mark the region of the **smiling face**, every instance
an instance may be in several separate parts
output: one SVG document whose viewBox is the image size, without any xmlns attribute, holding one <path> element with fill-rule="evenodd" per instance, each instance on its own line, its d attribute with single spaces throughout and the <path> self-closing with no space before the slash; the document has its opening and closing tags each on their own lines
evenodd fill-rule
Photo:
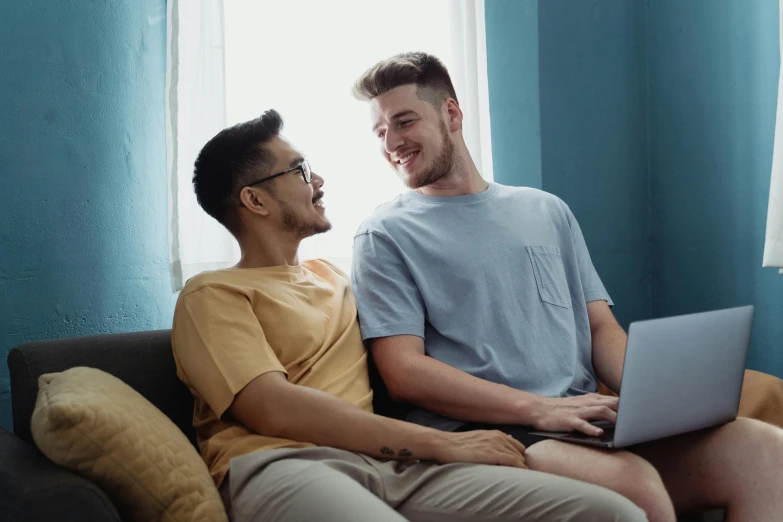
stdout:
<svg viewBox="0 0 783 522">
<path fill-rule="evenodd" d="M 301 239 L 330 230 L 331 224 L 325 214 L 325 207 L 322 199 L 325 193 L 321 190 L 325 181 L 316 173 L 312 172 L 312 182 L 308 184 L 304 179 L 300 168 L 264 182 L 242 189 L 242 191 L 263 191 L 259 196 L 265 207 L 268 216 L 280 230 L 292 234 Z M 293 147 L 287 140 L 280 136 L 275 136 L 263 146 L 276 158 L 266 177 L 300 166 L 304 161 L 304 155 Z"/>
<path fill-rule="evenodd" d="M 374 132 L 379 141 L 381 152 L 392 168 L 409 188 L 416 189 L 432 184 L 448 175 L 453 170 L 455 159 L 455 148 L 443 114 L 430 101 L 420 98 L 420 88 L 414 84 L 406 84 L 392 89 L 373 98 L 370 102 L 371 115 Z"/>
</svg>

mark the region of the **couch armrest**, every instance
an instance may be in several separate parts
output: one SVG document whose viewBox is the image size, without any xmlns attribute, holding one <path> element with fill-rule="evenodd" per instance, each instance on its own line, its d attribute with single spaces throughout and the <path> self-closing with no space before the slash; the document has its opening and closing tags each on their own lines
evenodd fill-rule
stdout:
<svg viewBox="0 0 783 522">
<path fill-rule="evenodd" d="M 77 522 L 87 521 L 104 522 L 122 522 L 118 512 L 104 492 L 90 481 L 71 471 L 54 464 L 38 450 L 4 429 L 0 428 L 0 511 L 4 521 Z"/>
</svg>

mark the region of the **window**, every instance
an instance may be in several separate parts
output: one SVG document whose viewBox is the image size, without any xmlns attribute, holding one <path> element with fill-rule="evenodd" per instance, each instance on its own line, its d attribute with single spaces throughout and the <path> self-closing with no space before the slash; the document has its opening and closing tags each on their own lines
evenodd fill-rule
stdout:
<svg viewBox="0 0 783 522">
<path fill-rule="evenodd" d="M 336 2 L 293 0 L 279 1 L 225 0 L 223 4 L 223 41 L 201 50 L 214 58 L 215 48 L 224 53 L 224 127 L 256 117 L 269 107 L 278 110 L 285 120 L 284 135 L 306 154 L 314 170 L 325 179 L 325 202 L 333 230 L 303 241 L 300 251 L 300 260 L 323 256 L 349 271 L 353 236 L 361 222 L 378 206 L 406 189 L 380 155 L 378 142 L 371 131 L 368 106 L 352 97 L 349 90 L 357 77 L 377 61 L 403 51 L 426 51 L 439 57 L 449 69 L 465 117 L 464 136 L 476 163 L 487 180 L 492 178 L 483 25 L 483 2 L 452 0 L 398 0 L 392 4 L 366 0 L 343 0 Z M 195 270 L 233 265 L 239 258 L 238 247 L 219 226 L 207 225 L 211 235 L 222 234 L 221 240 L 192 231 L 180 234 L 180 250 L 185 236 L 207 257 L 192 265 Z M 206 220 L 180 219 L 172 223 L 172 233 L 179 226 L 198 226 Z M 180 173 L 190 174 L 197 149 L 191 158 L 181 158 Z M 183 9 L 194 9 L 191 3 L 177 5 L 182 30 Z M 178 90 L 181 96 L 187 80 L 180 75 Z M 183 280 L 191 275 L 183 262 L 180 266 Z M 179 183 L 180 191 L 193 193 L 189 184 Z M 204 39 L 203 23 L 193 25 Z M 198 148 L 220 129 L 210 131 Z M 181 30 L 178 41 L 188 45 Z M 191 205 L 190 212 L 202 212 Z M 179 194 L 180 202 L 189 194 Z M 180 44 L 179 54 L 186 52 Z"/>
</svg>

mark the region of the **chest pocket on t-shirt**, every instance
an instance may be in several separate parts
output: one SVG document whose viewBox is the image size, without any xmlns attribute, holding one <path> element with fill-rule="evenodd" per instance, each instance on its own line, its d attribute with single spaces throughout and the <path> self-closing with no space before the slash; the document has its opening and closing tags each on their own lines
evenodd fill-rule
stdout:
<svg viewBox="0 0 783 522">
<path fill-rule="evenodd" d="M 548 303 L 565 308 L 570 308 L 572 304 L 564 267 L 559 249 L 552 246 L 526 246 L 530 259 L 541 300 Z"/>
</svg>

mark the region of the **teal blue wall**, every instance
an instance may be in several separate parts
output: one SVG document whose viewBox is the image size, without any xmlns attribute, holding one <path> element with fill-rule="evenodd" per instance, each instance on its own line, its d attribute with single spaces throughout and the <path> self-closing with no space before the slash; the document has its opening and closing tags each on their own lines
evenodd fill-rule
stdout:
<svg viewBox="0 0 783 522">
<path fill-rule="evenodd" d="M 652 225 L 654 242 L 652 307 L 655 317 L 752 303 L 757 307 L 748 366 L 783 376 L 783 277 L 774 270 L 761 268 L 765 232 L 776 109 L 779 57 L 778 0 L 655 0 L 648 3 L 650 102 L 650 170 L 653 206 Z"/>
<path fill-rule="evenodd" d="M 491 116 L 496 180 L 504 183 L 538 187 L 561 196 L 573 209 L 583 228 L 597 269 L 616 303 L 615 312 L 623 326 L 634 320 L 751 303 L 757 308 L 748 366 L 783 376 L 783 276 L 761 266 L 768 195 L 779 64 L 777 0 L 489 0 L 485 3 Z"/>
<path fill-rule="evenodd" d="M 2 183 L 0 194 L 0 356 L 19 343 L 36 339 L 170 327 L 174 301 L 167 269 L 167 198 L 164 105 L 165 79 L 165 0 L 108 0 L 99 2 L 32 0 L 4 3 L 0 19 L 0 167 Z M 0 426 L 11 428 L 8 373 L 5 361 L 0 366 Z"/>
<path fill-rule="evenodd" d="M 650 259 L 649 216 L 646 150 L 646 83 L 643 4 L 621 0 L 547 0 L 539 5 L 539 46 L 543 189 L 557 195 L 569 204 L 583 229 L 594 263 L 617 307 L 615 313 L 622 324 L 650 316 Z"/>
<path fill-rule="evenodd" d="M 546 0 L 489 0 L 485 5 L 494 173 L 499 183 L 537 187 L 556 194 L 567 202 L 580 222 L 596 267 L 617 305 L 615 312 L 622 324 L 650 316 L 650 251 L 646 135 L 646 79 L 643 5 L 635 2 L 596 0 Z"/>
<path fill-rule="evenodd" d="M 542 182 L 539 85 L 538 18 L 538 1 L 492 0 L 485 3 L 486 40 L 488 65 L 488 81 L 490 89 L 490 118 L 492 130 L 493 165 L 494 179 L 503 184 L 541 188 Z"/>
</svg>

